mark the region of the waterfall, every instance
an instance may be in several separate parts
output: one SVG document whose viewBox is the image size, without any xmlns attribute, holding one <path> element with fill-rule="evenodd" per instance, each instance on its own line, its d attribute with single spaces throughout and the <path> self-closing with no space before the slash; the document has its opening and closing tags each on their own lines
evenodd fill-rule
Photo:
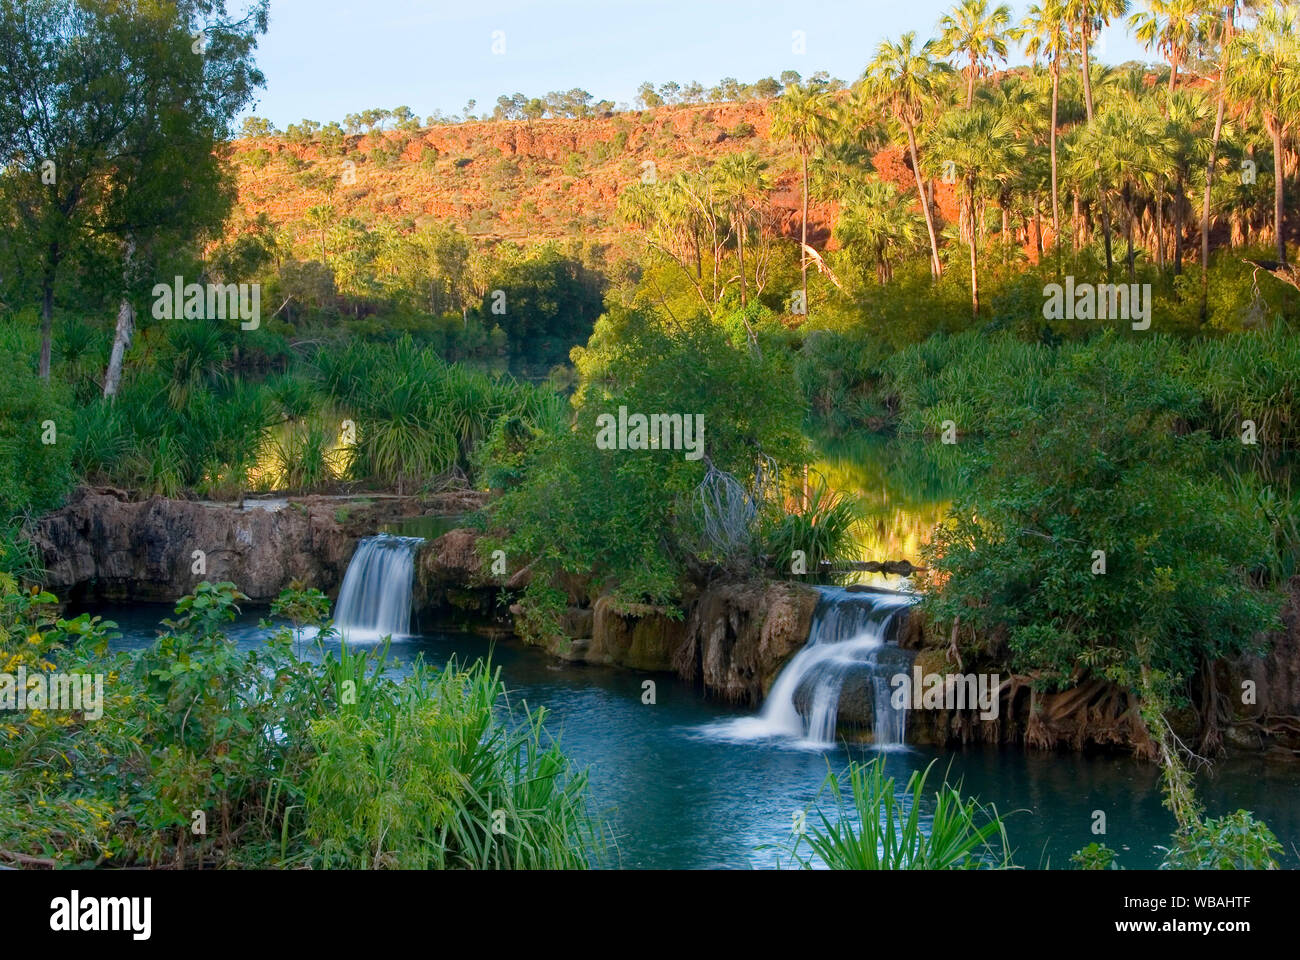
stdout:
<svg viewBox="0 0 1300 960">
<path fill-rule="evenodd" d="M 335 609 L 335 623 L 344 640 L 356 642 L 376 641 L 388 635 L 396 638 L 410 635 L 410 623 L 415 553 L 423 538 L 382 534 L 360 541 L 347 569 Z"/>
<path fill-rule="evenodd" d="M 892 707 L 890 677 L 910 670 L 913 654 L 898 647 L 893 635 L 901 619 L 897 615 L 911 606 L 917 598 L 904 594 L 885 592 L 851 592 L 842 588 L 822 587 L 805 647 L 786 665 L 773 684 L 759 715 L 732 722 L 720 733 L 746 739 L 782 737 L 817 746 L 833 746 L 841 705 L 849 699 L 850 713 L 864 719 L 870 703 L 872 738 L 877 747 L 904 744 L 906 729 L 906 710 Z"/>
</svg>

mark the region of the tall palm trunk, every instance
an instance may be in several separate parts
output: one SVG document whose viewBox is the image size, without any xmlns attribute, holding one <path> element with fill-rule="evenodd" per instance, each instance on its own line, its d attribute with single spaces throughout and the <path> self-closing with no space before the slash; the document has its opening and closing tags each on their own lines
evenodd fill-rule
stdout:
<svg viewBox="0 0 1300 960">
<path fill-rule="evenodd" d="M 1284 160 L 1282 150 L 1282 118 L 1272 118 L 1272 122 L 1267 124 L 1272 139 L 1274 156 L 1275 206 L 1274 219 L 1278 260 L 1283 267 L 1288 266 L 1285 230 L 1285 199 Z"/>
<path fill-rule="evenodd" d="M 1208 313 L 1208 273 L 1211 196 L 1218 149 L 1224 122 L 1226 106 L 1226 93 L 1224 89 L 1228 64 L 1228 47 L 1235 25 L 1235 4 L 1230 4 L 1226 9 L 1224 21 L 1223 49 L 1220 62 L 1218 99 L 1215 125 L 1209 150 L 1201 227 L 1202 298 L 1201 307 L 1201 322 L 1206 321 Z"/>
<path fill-rule="evenodd" d="M 1135 205 L 1130 188 L 1127 184 L 1123 192 L 1123 201 L 1125 208 L 1127 222 L 1126 227 L 1127 253 L 1127 270 L 1130 282 L 1135 282 L 1135 262 L 1134 229 L 1136 217 Z"/>
<path fill-rule="evenodd" d="M 744 241 L 746 231 L 742 213 L 738 231 L 738 253 L 739 263 L 742 307 L 747 306 L 747 293 L 744 254 Z M 805 292 L 805 304 L 806 302 L 806 290 Z"/>
<path fill-rule="evenodd" d="M 1163 183 L 1156 196 L 1156 207 L 1155 244 L 1157 267 L 1162 275 L 1166 265 L 1165 258 L 1164 213 Z"/>
<path fill-rule="evenodd" d="M 919 164 L 914 127 L 909 119 L 905 123 L 908 138 L 910 155 L 918 191 L 918 196 L 922 205 L 928 233 L 932 257 L 931 264 L 932 276 L 938 278 L 942 273 L 942 268 L 938 253 L 936 233 L 931 208 L 922 179 Z"/>
<path fill-rule="evenodd" d="M 977 245 L 977 234 L 975 222 L 976 212 L 976 206 L 974 194 L 974 186 L 972 182 L 969 186 L 970 192 L 970 198 L 968 202 L 968 214 L 970 221 L 969 242 L 971 275 L 972 315 L 973 320 L 978 321 L 979 317 L 979 292 L 976 243 Z"/>
<path fill-rule="evenodd" d="M 1086 108 L 1088 121 L 1092 123 L 1094 112 L 1094 102 L 1091 81 L 1090 54 L 1091 32 L 1086 23 L 1081 29 L 1082 45 L 1082 69 Z"/>
<path fill-rule="evenodd" d="M 808 312 L 807 275 L 807 232 L 808 210 L 808 151 L 806 147 L 801 152 L 803 196 L 802 197 L 801 247 L 800 254 L 801 264 L 802 302 L 805 318 Z"/>
<path fill-rule="evenodd" d="M 1060 240 L 1059 192 L 1057 143 L 1059 104 L 1059 64 L 1054 58 L 1052 68 L 1052 110 L 1050 138 L 1052 193 L 1052 221 L 1054 238 L 1053 243 L 1059 246 Z"/>
<path fill-rule="evenodd" d="M 1182 271 L 1184 240 L 1184 178 L 1180 169 L 1176 182 L 1176 190 L 1173 214 L 1174 218 L 1174 275 L 1180 275 Z"/>
<path fill-rule="evenodd" d="M 1081 26 L 1082 68 L 1087 118 L 1089 125 L 1094 121 L 1094 103 L 1091 80 L 1091 63 L 1090 58 L 1091 30 L 1086 22 Z M 1109 280 L 1113 266 L 1111 235 L 1111 223 L 1107 205 L 1103 202 L 1101 206 L 1101 217 L 1105 243 L 1107 264 L 1107 276 Z"/>
</svg>

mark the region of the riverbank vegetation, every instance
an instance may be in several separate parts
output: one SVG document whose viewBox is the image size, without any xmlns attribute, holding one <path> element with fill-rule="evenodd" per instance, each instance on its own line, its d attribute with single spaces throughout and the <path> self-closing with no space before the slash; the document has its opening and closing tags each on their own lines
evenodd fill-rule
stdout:
<svg viewBox="0 0 1300 960">
<path fill-rule="evenodd" d="M 588 867 L 606 837 L 587 809 L 585 774 L 573 769 L 543 729 L 545 713 L 508 710 L 499 673 L 484 662 L 433 669 L 416 662 L 403 677 L 393 676 L 385 649 L 352 651 L 338 641 L 320 603 L 303 593 L 282 595 L 275 610 L 295 618 L 292 627 L 268 628 L 269 642 L 255 651 L 241 652 L 225 634 L 242 598 L 232 584 L 203 584 L 181 601 L 155 642 L 141 652 L 110 652 L 116 625 L 93 616 L 60 619 L 56 597 L 20 590 L 9 575 L 0 573 L 0 659 L 6 672 L 51 670 L 96 680 L 101 700 L 80 710 L 33 709 L 5 717 L 0 753 L 0 862 L 25 866 L 481 869 Z M 305 628 L 320 629 L 311 640 L 300 639 Z"/>
</svg>

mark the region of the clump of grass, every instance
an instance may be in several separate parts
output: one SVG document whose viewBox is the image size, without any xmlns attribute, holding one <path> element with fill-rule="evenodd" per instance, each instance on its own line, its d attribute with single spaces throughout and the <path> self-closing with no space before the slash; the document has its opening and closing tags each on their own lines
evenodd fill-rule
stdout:
<svg viewBox="0 0 1300 960">
<path fill-rule="evenodd" d="M 764 534 L 764 551 L 780 571 L 787 571 L 794 551 L 803 551 L 809 573 L 816 575 L 822 571 L 822 563 L 844 562 L 857 559 L 854 532 L 861 516 L 854 502 L 828 486 L 823 478 L 810 488 L 808 498 L 799 511 L 782 514 Z"/>
<path fill-rule="evenodd" d="M 321 489 L 337 480 L 336 458 L 333 448 L 334 437 L 332 431 L 319 423 L 293 425 L 283 438 L 271 442 L 270 454 L 276 482 L 280 489 L 294 491 L 308 491 Z"/>
<path fill-rule="evenodd" d="M 913 771 L 900 796 L 893 777 L 886 777 L 881 758 L 864 764 L 852 762 L 842 777 L 830 772 L 821 792 L 829 792 L 834 805 L 833 817 L 815 807 L 806 832 L 796 834 L 787 849 L 790 862 L 806 869 L 818 864 L 834 869 L 857 870 L 952 869 L 1007 868 L 1012 866 L 1004 822 L 995 807 L 961 795 L 959 785 L 941 784 L 933 793 L 933 810 L 927 817 L 921 814 L 933 761 L 922 771 Z"/>
</svg>

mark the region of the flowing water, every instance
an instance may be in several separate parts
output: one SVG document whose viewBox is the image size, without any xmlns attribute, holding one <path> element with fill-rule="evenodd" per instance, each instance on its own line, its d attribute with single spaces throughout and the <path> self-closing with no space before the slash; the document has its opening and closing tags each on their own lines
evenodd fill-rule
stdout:
<svg viewBox="0 0 1300 960">
<path fill-rule="evenodd" d="M 872 701 L 872 743 L 879 748 L 898 747 L 905 743 L 906 710 L 892 707 L 890 677 L 910 669 L 912 653 L 899 649 L 892 635 L 903 614 L 917 599 L 905 593 L 878 591 L 851 592 L 842 588 L 824 587 L 814 615 L 807 643 L 776 677 L 759 714 L 716 725 L 710 730 L 716 736 L 738 740 L 789 739 L 802 747 L 821 748 L 835 745 L 841 696 L 850 685 Z"/>
<path fill-rule="evenodd" d="M 883 756 L 888 773 L 904 783 L 911 772 L 937 760 L 933 778 L 962 779 L 964 791 L 1009 813 L 1008 830 L 1018 866 L 1066 867 L 1069 854 L 1091 842 L 1104 839 L 1130 868 L 1156 866 L 1174 824 L 1161 804 L 1155 767 L 1120 756 L 1041 753 L 983 747 L 949 751 L 912 747 L 881 752 L 869 746 L 839 744 L 815 749 L 793 736 L 742 740 L 719 731 L 753 712 L 708 701 L 696 689 L 669 676 L 656 675 L 656 704 L 642 703 L 642 684 L 649 675 L 610 668 L 559 663 L 539 650 L 462 633 L 431 631 L 394 642 L 391 653 L 401 664 L 420 656 L 434 665 L 489 656 L 500 667 L 514 706 L 547 707 L 547 727 L 577 766 L 589 768 L 594 808 L 611 824 L 618 839 L 608 863 L 629 868 L 728 868 L 773 867 L 776 854 L 755 847 L 781 844 L 789 838 L 793 815 L 814 801 L 829 769 L 840 771 L 849 760 Z M 1245 759 L 1223 763 L 1198 777 L 1197 789 L 1211 816 L 1245 807 L 1267 822 L 1286 846 L 1283 866 L 1300 867 L 1300 767 Z M 160 620 L 172 612 L 166 605 L 93 610 L 118 622 L 123 636 L 117 646 L 137 648 L 151 643 Z M 248 610 L 228 632 L 242 649 L 259 646 L 267 634 L 256 623 L 265 612 Z M 1106 812 L 1108 832 L 1103 838 L 1090 833 L 1096 809 Z"/>
<path fill-rule="evenodd" d="M 344 577 L 335 611 L 335 621 L 341 635 L 350 642 L 375 642 L 386 636 L 397 638 L 410 636 L 415 551 L 424 542 L 422 538 L 381 534 L 360 541 Z"/>
</svg>

